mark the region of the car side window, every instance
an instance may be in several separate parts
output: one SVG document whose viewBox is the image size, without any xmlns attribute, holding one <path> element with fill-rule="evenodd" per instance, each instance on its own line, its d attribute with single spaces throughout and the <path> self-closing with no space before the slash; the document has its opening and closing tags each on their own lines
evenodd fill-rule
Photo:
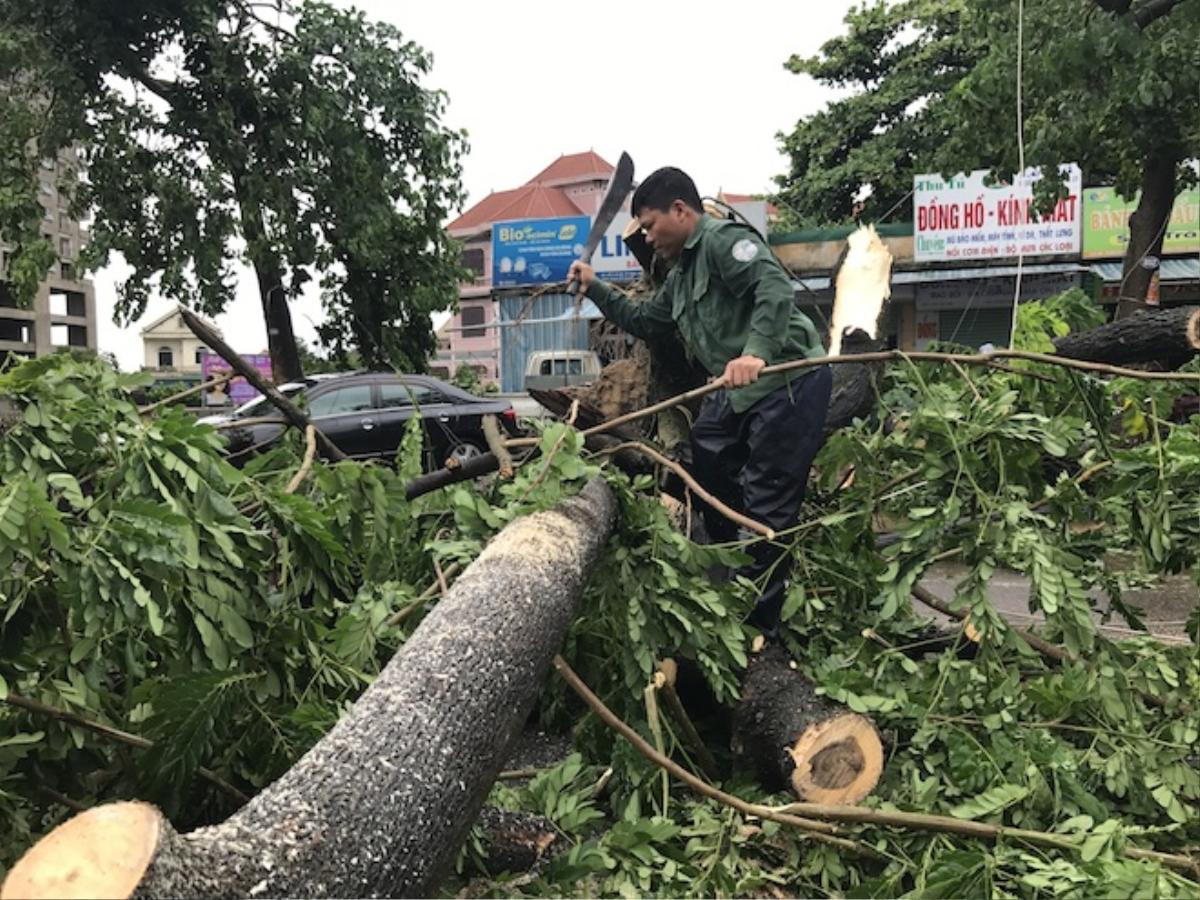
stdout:
<svg viewBox="0 0 1200 900">
<path fill-rule="evenodd" d="M 566 360 L 560 359 L 556 359 L 554 362 L 554 375 L 566 375 Z"/>
<path fill-rule="evenodd" d="M 551 374 L 551 364 L 550 360 L 543 360 L 540 364 L 539 375 L 546 376 Z"/>
<path fill-rule="evenodd" d="M 372 410 L 371 387 L 368 383 L 344 387 L 324 394 L 311 400 L 309 406 L 309 416 L 316 417 Z"/>
<path fill-rule="evenodd" d="M 581 375 L 583 370 L 583 361 L 580 359 L 569 359 L 569 374 L 574 375 Z"/>
<path fill-rule="evenodd" d="M 440 396 L 429 387 L 414 383 L 385 383 L 380 386 L 380 407 L 385 409 L 394 408 L 409 407 L 415 404 L 419 406 L 433 403 L 442 402 Z"/>
</svg>

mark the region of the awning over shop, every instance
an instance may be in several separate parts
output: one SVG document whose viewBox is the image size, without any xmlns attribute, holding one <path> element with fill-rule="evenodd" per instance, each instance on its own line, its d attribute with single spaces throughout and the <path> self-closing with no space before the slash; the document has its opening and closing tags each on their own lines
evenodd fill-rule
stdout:
<svg viewBox="0 0 1200 900">
<path fill-rule="evenodd" d="M 935 269 L 892 272 L 891 284 L 915 284 L 1011 277 L 1017 274 L 1018 268 L 1015 264 L 1002 266 Z M 1088 272 L 1089 267 L 1073 262 L 1058 263 L 1039 263 L 1020 266 L 1022 276 L 1077 273 Z M 810 277 L 792 281 L 795 290 L 807 289 L 813 291 L 827 290 L 831 285 L 831 279 L 827 277 Z M 1096 265 L 1089 270 L 1095 271 Z"/>
<path fill-rule="evenodd" d="M 1161 261 L 1159 278 L 1161 282 L 1178 281 L 1189 281 L 1200 280 L 1200 258 L 1185 258 L 1183 259 L 1165 259 Z M 1105 282 L 1118 282 L 1122 280 L 1123 262 L 1092 263 L 1089 268 Z"/>
</svg>

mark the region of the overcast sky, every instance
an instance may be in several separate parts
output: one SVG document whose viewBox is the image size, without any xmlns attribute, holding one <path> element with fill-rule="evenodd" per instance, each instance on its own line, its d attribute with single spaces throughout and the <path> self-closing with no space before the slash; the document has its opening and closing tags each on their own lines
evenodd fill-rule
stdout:
<svg viewBox="0 0 1200 900">
<path fill-rule="evenodd" d="M 518 5 L 490 3 L 415 3 L 408 0 L 360 0 L 355 4 L 371 17 L 389 21 L 435 56 L 427 86 L 449 93 L 448 125 L 468 130 L 470 151 L 463 164 L 468 207 L 492 191 L 516 188 L 562 154 L 593 150 L 613 163 L 623 149 L 631 154 L 639 177 L 662 165 L 677 165 L 692 174 L 702 194 L 767 192 L 787 166 L 775 134 L 791 128 L 799 117 L 820 109 L 833 95 L 807 77 L 788 73 L 783 66 L 790 54 L 813 55 L 824 41 L 841 33 L 850 0 L 815 3 L 782 3 L 751 0 L 717 5 L 701 13 L 702 4 L 616 0 L 590 5 L 528 0 Z M 138 369 L 144 362 L 139 329 L 173 306 L 167 297 L 152 301 L 140 323 L 121 330 L 111 322 L 119 264 L 95 274 L 100 349 L 115 352 L 124 370 Z M 216 321 L 235 350 L 249 354 L 266 349 L 265 331 L 254 279 L 244 270 L 237 300 Z M 312 343 L 322 312 L 314 294 L 293 302 L 296 333 Z"/>
</svg>

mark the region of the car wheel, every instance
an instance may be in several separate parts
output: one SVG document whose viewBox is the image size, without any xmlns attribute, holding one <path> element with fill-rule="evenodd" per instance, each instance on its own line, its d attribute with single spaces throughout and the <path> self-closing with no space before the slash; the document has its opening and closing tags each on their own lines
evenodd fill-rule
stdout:
<svg viewBox="0 0 1200 900">
<path fill-rule="evenodd" d="M 482 456 L 484 451 L 478 446 L 469 442 L 464 442 L 454 446 L 449 454 L 450 458 L 460 463 Z"/>
</svg>

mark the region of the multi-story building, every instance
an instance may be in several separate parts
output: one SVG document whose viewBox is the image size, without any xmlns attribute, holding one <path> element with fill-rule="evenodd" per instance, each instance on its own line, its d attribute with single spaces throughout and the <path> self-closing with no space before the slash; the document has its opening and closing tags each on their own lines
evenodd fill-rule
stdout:
<svg viewBox="0 0 1200 900">
<path fill-rule="evenodd" d="M 70 216 L 68 198 L 60 196 L 57 187 L 58 167 L 74 164 L 73 154 L 65 153 L 57 160 L 43 160 L 39 172 L 39 198 L 43 207 L 42 233 L 58 251 L 58 260 L 40 286 L 30 308 L 18 308 L 6 278 L 8 260 L 7 248 L 0 244 L 0 359 L 8 353 L 32 358 L 67 348 L 97 348 L 95 295 L 91 281 L 79 277 L 76 267 L 79 252 L 87 237 L 86 231 Z"/>
<path fill-rule="evenodd" d="M 201 376 L 203 356 L 211 352 L 185 324 L 178 307 L 150 322 L 140 330 L 144 351 L 144 369 L 153 373 L 159 382 L 190 381 L 199 382 Z M 210 321 L 202 320 L 221 337 L 223 333 Z"/>
<path fill-rule="evenodd" d="M 483 382 L 499 381 L 499 362 L 498 305 L 492 297 L 491 266 L 491 233 L 492 223 L 520 219 L 531 219 L 595 214 L 614 167 L 593 151 L 560 157 L 519 188 L 491 193 L 448 225 L 449 234 L 463 241 L 463 264 L 475 273 L 474 279 L 459 286 L 459 310 L 439 331 L 439 348 L 430 366 L 435 372 L 452 376 L 460 364 L 474 366 Z"/>
</svg>

